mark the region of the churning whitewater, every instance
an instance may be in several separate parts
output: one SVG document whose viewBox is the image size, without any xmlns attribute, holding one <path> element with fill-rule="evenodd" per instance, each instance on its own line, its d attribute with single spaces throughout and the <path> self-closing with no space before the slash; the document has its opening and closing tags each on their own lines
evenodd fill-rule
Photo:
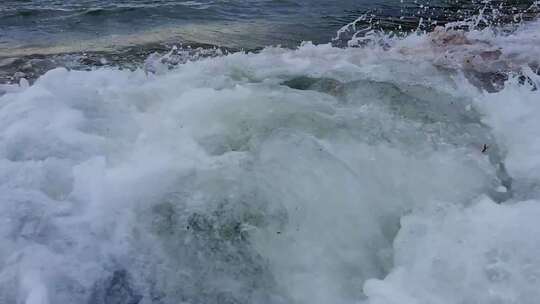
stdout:
<svg viewBox="0 0 540 304">
<path fill-rule="evenodd" d="M 306 43 L 294 50 L 270 46 L 258 53 L 237 53 L 180 64 L 172 70 L 162 66 L 162 60 L 148 60 L 151 69 L 131 71 L 106 68 L 87 71 L 50 70 L 30 86 L 22 79 L 19 86 L 0 86 L 0 288 L 0 303 L 49 304 L 201 304 L 228 303 L 369 304 L 538 303 L 540 296 L 540 102 L 538 67 L 540 55 L 540 22 L 534 21 L 519 25 L 511 34 L 491 28 L 467 31 L 440 28 L 430 33 L 360 42 L 361 46 L 344 48 Z M 492 82 L 496 70 L 505 75 Z"/>
</svg>

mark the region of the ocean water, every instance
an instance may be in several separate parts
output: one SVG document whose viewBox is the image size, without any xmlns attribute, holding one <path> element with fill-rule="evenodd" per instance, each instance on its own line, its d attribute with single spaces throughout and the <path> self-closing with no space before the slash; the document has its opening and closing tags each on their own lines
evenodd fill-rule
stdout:
<svg viewBox="0 0 540 304">
<path fill-rule="evenodd" d="M 327 42 L 339 28 L 367 11 L 378 12 L 380 16 L 388 17 L 395 22 L 399 17 L 413 12 L 422 15 L 436 14 L 440 17 L 455 11 L 457 6 L 465 10 L 471 7 L 470 1 L 427 1 L 422 4 L 430 5 L 429 10 L 419 9 L 418 1 L 374 0 L 337 0 L 333 1 L 313 0 L 212 0 L 190 1 L 166 0 L 35 0 L 31 1 L 5 0 L 0 5 L 0 26 L 2 30 L 1 43 L 6 49 L 0 55 L 4 55 L 8 49 L 12 53 L 26 53 L 30 49 L 63 48 L 70 51 L 82 51 L 90 46 L 97 48 L 115 48 L 136 44 L 158 42 L 194 42 L 248 49 L 264 47 L 269 45 L 278 44 L 289 46 L 304 41 Z M 515 6 L 528 1 L 513 1 L 512 5 Z"/>
<path fill-rule="evenodd" d="M 58 67 L 82 70 L 102 66 L 109 66 L 136 69 L 154 52 L 165 53 L 175 46 L 183 50 L 203 48 L 207 50 L 218 47 L 224 52 L 256 51 L 268 46 L 296 47 L 306 40 L 319 44 L 329 43 L 341 27 L 363 15 L 370 17 L 359 21 L 357 25 L 362 28 L 373 27 L 383 30 L 400 32 L 416 30 L 421 22 L 421 30 L 428 30 L 451 21 L 462 20 L 476 13 L 486 5 L 482 1 L 446 0 L 344 0 L 325 1 L 321 0 L 210 0 L 194 1 L 160 0 L 5 0 L 0 2 L 0 83 L 13 83 L 24 77 L 31 82 L 48 70 Z M 527 9 L 531 4 L 531 0 L 491 0 L 487 13 L 496 10 L 499 21 L 506 23 L 531 18 Z M 341 47 L 350 37 L 345 35 L 333 44 Z"/>
<path fill-rule="evenodd" d="M 533 17 L 540 3 L 487 3 L 448 15 L 443 6 L 371 1 L 51 1 L 3 1 L 0 16 L 0 71 L 6 74 L 0 92 L 0 304 L 252 304 L 455 304 L 537 304 L 540 298 L 540 90 L 540 22 Z M 439 20 L 401 12 L 402 5 L 411 5 L 417 13 L 434 7 Z M 129 43 L 105 46 L 106 39 Z M 143 36 L 152 30 L 160 36 Z"/>
</svg>

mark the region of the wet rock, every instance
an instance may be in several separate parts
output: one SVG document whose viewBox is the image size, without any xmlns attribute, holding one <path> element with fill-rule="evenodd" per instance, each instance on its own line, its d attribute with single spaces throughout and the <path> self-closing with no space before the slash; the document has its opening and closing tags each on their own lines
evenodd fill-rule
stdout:
<svg viewBox="0 0 540 304">
<path fill-rule="evenodd" d="M 494 50 L 490 51 L 485 51 L 480 53 L 480 57 L 481 56 L 483 60 L 497 60 L 501 57 L 502 53 L 500 50 Z"/>
<path fill-rule="evenodd" d="M 499 91 L 504 88 L 504 84 L 508 79 L 508 74 L 501 72 L 479 72 L 472 69 L 464 69 L 464 74 L 468 81 L 475 86 L 484 90 L 491 93 Z"/>
<path fill-rule="evenodd" d="M 438 46 L 445 47 L 451 45 L 455 46 L 456 45 L 462 45 L 471 44 L 471 43 L 463 31 L 447 30 L 444 27 L 440 26 L 435 28 L 431 35 L 432 39 L 431 40 L 433 44 Z"/>
</svg>

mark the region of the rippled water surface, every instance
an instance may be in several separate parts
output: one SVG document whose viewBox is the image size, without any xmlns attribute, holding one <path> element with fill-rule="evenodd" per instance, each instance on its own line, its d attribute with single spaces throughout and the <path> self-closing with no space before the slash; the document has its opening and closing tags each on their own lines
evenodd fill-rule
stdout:
<svg viewBox="0 0 540 304">
<path fill-rule="evenodd" d="M 168 0 L 125 0 L 101 1 L 97 0 L 69 1 L 41 0 L 25 1 L 5 0 L 0 5 L 0 45 L 7 49 L 37 47 L 56 47 L 60 49 L 59 45 L 65 46 L 67 50 L 78 50 L 139 44 L 168 41 L 178 42 L 185 41 L 199 42 L 234 47 L 256 48 L 272 44 L 293 45 L 303 41 L 327 42 L 342 25 L 353 20 L 361 14 L 367 12 L 375 12 L 384 19 L 389 18 L 398 22 L 400 16 L 408 15 L 425 16 L 438 16 L 438 20 L 457 17 L 459 8 L 465 10 L 471 7 L 471 1 L 429 1 L 367 0 L 225 0 L 176 1 Z M 529 1 L 515 1 L 509 4 L 522 4 Z M 0 55 L 7 55 L 4 50 Z"/>
</svg>

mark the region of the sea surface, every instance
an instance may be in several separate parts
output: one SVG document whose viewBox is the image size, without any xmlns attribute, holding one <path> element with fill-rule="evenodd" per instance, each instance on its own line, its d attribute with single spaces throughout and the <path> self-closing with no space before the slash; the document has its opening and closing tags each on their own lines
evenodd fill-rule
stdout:
<svg viewBox="0 0 540 304">
<path fill-rule="evenodd" d="M 0 83 L 17 82 L 22 74 L 31 81 L 49 69 L 61 66 L 78 69 L 106 65 L 136 68 L 152 53 L 169 51 L 174 45 L 181 48 L 218 47 L 231 51 L 245 50 L 252 51 L 275 45 L 292 48 L 305 41 L 310 41 L 318 44 L 331 42 L 339 28 L 365 14 L 371 16 L 357 24 L 364 27 L 372 26 L 389 31 L 408 31 L 417 29 L 421 19 L 425 30 L 452 21 L 464 19 L 486 5 L 482 2 L 455 0 L 339 0 L 332 1 L 312 0 L 213 0 L 191 1 L 164 0 L 3 0 L 0 6 Z M 495 8 L 511 17 L 529 7 L 531 1 L 525 0 L 497 1 L 490 3 L 490 9 Z"/>
<path fill-rule="evenodd" d="M 540 50 L 539 1 L 423 1 L 216 0 L 212 1 L 132 0 L 2 0 L 0 8 L 0 304 L 517 304 L 537 304 L 540 300 Z"/>
<path fill-rule="evenodd" d="M 425 3 L 431 5 L 426 12 L 419 6 L 418 2 L 390 0 L 337 0 L 333 1 L 311 0 L 213 0 L 191 1 L 163 0 L 62 0 L 4 0 L 0 5 L 0 27 L 2 31 L 0 38 L 1 45 L 5 48 L 23 49 L 33 47 L 64 47 L 81 48 L 80 44 L 88 43 L 93 47 L 118 47 L 126 45 L 153 42 L 196 42 L 240 48 L 255 48 L 278 44 L 291 46 L 303 41 L 328 42 L 340 27 L 367 12 L 378 12 L 379 16 L 391 18 L 395 21 L 415 10 L 418 15 L 427 15 L 431 13 L 442 14 L 444 9 L 469 8 L 474 5 L 469 1 L 434 1 Z"/>
</svg>

